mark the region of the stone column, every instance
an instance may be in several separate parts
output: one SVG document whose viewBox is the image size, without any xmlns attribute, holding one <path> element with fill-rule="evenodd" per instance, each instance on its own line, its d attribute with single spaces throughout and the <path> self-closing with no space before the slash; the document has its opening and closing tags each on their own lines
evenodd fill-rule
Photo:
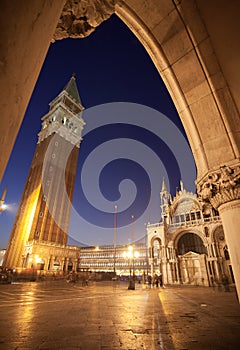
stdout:
<svg viewBox="0 0 240 350">
<path fill-rule="evenodd" d="M 53 270 L 55 258 L 54 256 L 51 256 L 50 265 L 50 269 L 48 270 L 52 272 Z"/>
<path fill-rule="evenodd" d="M 44 271 L 48 271 L 48 269 L 51 257 L 48 257 L 46 260 L 46 262 L 44 266 Z"/>
<path fill-rule="evenodd" d="M 175 264 L 176 277 L 176 281 L 177 283 L 181 283 L 180 277 L 179 274 L 179 265 L 177 261 Z"/>
<path fill-rule="evenodd" d="M 208 257 L 211 257 L 212 255 L 211 245 L 208 243 L 207 245 L 207 249 Z"/>
<path fill-rule="evenodd" d="M 60 265 L 60 269 L 61 273 L 63 273 L 64 261 L 65 263 L 65 258 L 61 258 Z"/>
<path fill-rule="evenodd" d="M 219 256 L 218 255 L 216 251 L 216 243 L 214 242 L 212 243 L 213 255 L 215 257 Z"/>
<path fill-rule="evenodd" d="M 152 277 L 154 274 L 154 262 L 153 258 L 150 258 L 149 260 L 150 264 L 150 268 L 151 272 L 150 271 Z"/>
<path fill-rule="evenodd" d="M 73 263 L 72 261 L 73 265 L 72 270 L 76 272 L 77 268 L 77 259 L 73 259 Z"/>
<path fill-rule="evenodd" d="M 66 258 L 65 263 L 65 272 L 68 272 L 68 268 L 69 258 Z"/>
<path fill-rule="evenodd" d="M 221 277 L 219 273 L 220 273 L 218 263 L 216 259 L 213 261 L 213 263 L 215 268 L 214 269 L 216 274 L 215 278 L 216 277 L 218 281 L 222 278 Z"/>
<path fill-rule="evenodd" d="M 218 210 L 222 223 L 230 255 L 238 297 L 240 302 L 240 165 L 238 164 L 231 167 L 227 166 L 223 166 L 208 175 L 198 183 L 198 192 L 203 201 L 209 201 L 214 208 Z"/>
<path fill-rule="evenodd" d="M 168 260 L 167 265 L 167 282 L 168 284 L 172 284 L 173 282 L 173 278 L 172 273 L 171 264 Z"/>
</svg>

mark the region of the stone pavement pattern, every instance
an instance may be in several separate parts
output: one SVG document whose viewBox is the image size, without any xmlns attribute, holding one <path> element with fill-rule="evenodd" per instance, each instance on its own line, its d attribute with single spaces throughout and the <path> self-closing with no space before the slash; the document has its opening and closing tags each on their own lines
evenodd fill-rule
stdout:
<svg viewBox="0 0 240 350">
<path fill-rule="evenodd" d="M 172 287 L 157 289 L 145 289 L 140 285 L 136 285 L 136 291 L 128 290 L 125 283 L 117 282 L 93 283 L 89 286 L 83 287 L 79 284 L 68 284 L 64 281 L 47 282 L 0 285 L 0 350 L 22 350 L 33 349 L 50 350 L 54 349 L 109 350 L 119 349 L 126 350 L 153 349 L 177 350 L 190 349 L 232 350 L 240 348 L 240 308 L 234 292 L 222 292 L 202 287 Z"/>
</svg>

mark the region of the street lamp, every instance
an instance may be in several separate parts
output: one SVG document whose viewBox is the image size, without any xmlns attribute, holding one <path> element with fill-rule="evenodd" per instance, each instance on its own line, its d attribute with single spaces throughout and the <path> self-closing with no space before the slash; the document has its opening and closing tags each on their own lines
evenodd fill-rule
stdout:
<svg viewBox="0 0 240 350">
<path fill-rule="evenodd" d="M 128 247 L 128 251 L 123 253 L 123 257 L 128 259 L 129 261 L 129 271 L 130 269 L 129 284 L 128 289 L 131 290 L 135 290 L 135 278 L 134 263 L 134 259 L 138 258 L 139 257 L 139 253 L 138 251 L 134 251 L 134 249 L 132 245 L 131 245 L 129 246 Z"/>
<path fill-rule="evenodd" d="M 2 197 L 0 199 L 0 213 L 7 209 L 7 205 L 4 203 L 6 195 L 7 189 L 6 187 L 3 192 Z"/>
<path fill-rule="evenodd" d="M 0 207 L 0 213 L 1 213 L 5 210 L 7 209 L 7 205 L 5 204 L 1 204 Z"/>
<path fill-rule="evenodd" d="M 116 237 L 117 221 L 117 205 L 115 205 L 114 210 L 114 262 L 113 266 L 114 274 L 116 274 Z"/>
</svg>

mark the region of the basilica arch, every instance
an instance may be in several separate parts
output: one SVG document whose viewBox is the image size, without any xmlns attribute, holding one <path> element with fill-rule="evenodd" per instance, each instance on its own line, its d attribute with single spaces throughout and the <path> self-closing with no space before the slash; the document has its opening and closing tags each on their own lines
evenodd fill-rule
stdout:
<svg viewBox="0 0 240 350">
<path fill-rule="evenodd" d="M 205 238 L 201 232 L 197 230 L 192 230 L 194 229 L 186 230 L 187 229 L 180 231 L 176 236 L 174 240 L 174 247 L 177 253 L 177 255 L 182 255 L 191 251 L 201 254 L 203 253 L 207 253 L 206 249 L 207 243 L 205 240 Z M 183 243 L 185 246 L 183 249 L 181 246 Z"/>
<path fill-rule="evenodd" d="M 148 52 L 166 85 L 176 107 L 186 132 L 196 162 L 198 174 L 197 181 L 198 192 L 205 201 L 210 201 L 220 214 L 236 280 L 236 287 L 240 296 L 240 242 L 238 231 L 240 224 L 240 169 L 239 165 L 240 151 L 240 89 L 239 62 L 240 50 L 237 44 L 239 27 L 237 2 L 213 1 L 209 4 L 199 0 L 147 0 L 107 0 L 103 2 L 98 0 L 79 0 L 79 6 L 70 0 L 65 4 L 66 0 L 53 0 L 48 2 L 41 0 L 21 3 L 16 0 L 10 1 L 4 0 L 1 5 L 0 23 L 2 38 L 0 58 L 1 68 L 1 89 L 0 104 L 2 113 L 0 143 L 2 149 L 0 163 L 0 177 L 2 177 L 29 100 L 52 39 L 61 39 L 61 29 L 65 26 L 64 18 L 68 20 L 67 14 L 72 13 L 76 18 L 77 22 L 71 26 L 71 36 L 82 37 L 88 34 L 105 19 L 115 12 L 138 38 Z"/>
</svg>

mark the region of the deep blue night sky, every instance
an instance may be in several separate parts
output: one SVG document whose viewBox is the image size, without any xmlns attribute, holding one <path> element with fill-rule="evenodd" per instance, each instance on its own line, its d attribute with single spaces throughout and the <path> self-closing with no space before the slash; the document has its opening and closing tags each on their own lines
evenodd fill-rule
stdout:
<svg viewBox="0 0 240 350">
<path fill-rule="evenodd" d="M 183 127 L 169 95 L 154 65 L 144 48 L 133 34 L 114 14 L 110 19 L 97 28 L 89 37 L 82 39 L 66 39 L 52 43 L 33 93 L 20 131 L 6 171 L 0 187 L 1 193 L 6 185 L 8 189 L 6 201 L 10 208 L 0 215 L 0 248 L 6 248 L 16 212 L 22 193 L 37 141 L 37 135 L 41 128 L 41 119 L 49 110 L 48 103 L 53 100 L 64 87 L 74 71 L 82 102 L 87 112 L 82 116 L 87 123 L 94 123 L 94 118 L 100 118 L 100 114 L 88 113 L 92 107 L 108 103 L 123 102 L 130 102 L 150 107 L 162 113 L 174 123 L 182 135 L 184 135 Z M 181 174 L 171 146 L 158 137 L 153 135 L 146 124 L 135 128 L 129 124 L 113 119 L 113 125 L 102 126 L 84 135 L 79 155 L 79 160 L 74 199 L 74 206 L 78 212 L 90 225 L 71 223 L 70 235 L 75 241 L 87 244 L 113 244 L 112 232 L 114 204 L 120 199 L 119 184 L 125 178 L 129 180 L 130 189 L 124 187 L 123 193 L 137 198 L 126 198 L 127 208 L 121 202 L 118 206 L 118 216 L 117 243 L 127 243 L 130 238 L 130 230 L 131 215 L 135 217 L 135 239 L 143 237 L 146 231 L 144 225 L 149 219 L 152 223 L 160 221 L 159 194 L 164 173 L 158 172 L 155 159 L 159 158 L 168 176 L 172 195 L 179 184 Z M 101 207 L 101 201 L 98 201 L 98 208 L 88 204 L 82 189 L 81 180 L 81 168 L 87 155 L 96 146 L 105 141 L 119 139 L 125 145 L 129 144 L 124 139 L 136 140 L 144 144 L 153 151 L 154 155 L 150 171 L 155 171 L 156 180 L 153 184 L 148 174 L 148 165 L 141 166 L 138 161 L 128 160 L 128 153 L 123 157 L 118 155 L 118 149 L 116 153 L 116 159 L 103 166 L 99 178 L 99 187 L 105 200 L 109 202 L 108 214 L 105 207 Z M 195 169 L 192 159 L 189 163 L 189 177 L 184 183 L 187 190 L 194 191 Z M 110 147 L 113 155 L 115 149 L 115 142 Z M 154 198 L 146 209 L 151 194 Z M 186 155 L 183 150 L 182 156 L 183 160 Z M 125 148 L 118 144 L 120 150 Z M 138 151 L 138 159 L 142 151 Z"/>
</svg>

